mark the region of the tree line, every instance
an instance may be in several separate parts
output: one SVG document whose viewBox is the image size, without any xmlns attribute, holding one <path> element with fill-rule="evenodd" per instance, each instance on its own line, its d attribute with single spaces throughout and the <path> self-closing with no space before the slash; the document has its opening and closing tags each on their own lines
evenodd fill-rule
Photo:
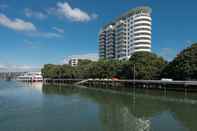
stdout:
<svg viewBox="0 0 197 131">
<path fill-rule="evenodd" d="M 161 57 L 153 53 L 145 52 L 137 52 L 132 55 L 129 60 L 100 60 L 96 62 L 88 60 L 79 60 L 78 66 L 73 67 L 67 64 L 61 65 L 45 64 L 42 70 L 42 73 L 45 78 L 71 78 L 75 79 L 80 78 L 84 79 L 89 78 L 112 79 L 110 78 L 115 77 L 121 79 L 134 79 L 138 79 L 155 80 L 163 78 L 170 78 L 176 80 L 197 80 L 197 43 L 194 43 L 192 46 L 187 48 L 182 51 L 170 62 L 168 62 Z"/>
</svg>

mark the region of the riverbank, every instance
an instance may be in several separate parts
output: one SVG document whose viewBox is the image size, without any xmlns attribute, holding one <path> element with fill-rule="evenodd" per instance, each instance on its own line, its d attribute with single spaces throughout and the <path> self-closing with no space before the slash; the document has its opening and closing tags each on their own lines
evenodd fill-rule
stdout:
<svg viewBox="0 0 197 131">
<path fill-rule="evenodd" d="M 44 81 L 45 84 L 63 84 L 61 85 L 67 84 L 76 85 L 80 85 L 88 87 L 93 87 L 119 90 L 126 89 L 132 89 L 137 88 L 141 89 L 160 90 L 165 90 L 163 91 L 171 90 L 176 91 L 193 92 L 197 92 L 197 81 L 171 81 L 153 80 L 120 80 L 102 79 L 49 79 L 45 78 Z"/>
</svg>

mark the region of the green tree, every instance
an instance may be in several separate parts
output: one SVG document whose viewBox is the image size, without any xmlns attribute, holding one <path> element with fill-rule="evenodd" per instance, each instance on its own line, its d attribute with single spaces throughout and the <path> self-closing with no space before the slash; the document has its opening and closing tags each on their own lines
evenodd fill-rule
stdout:
<svg viewBox="0 0 197 131">
<path fill-rule="evenodd" d="M 161 72 L 166 63 L 162 58 L 152 53 L 144 52 L 138 52 L 140 53 L 136 53 L 131 56 L 130 60 L 121 60 L 123 61 L 117 60 L 99 60 L 98 62 L 94 62 L 87 60 L 81 60 L 79 61 L 79 65 L 75 67 L 71 67 L 70 65 L 53 65 L 49 64 L 44 66 L 42 70 L 44 77 L 55 78 L 108 78 L 108 79 L 113 77 L 114 76 L 119 77 L 123 79 L 133 79 L 134 66 L 135 64 L 135 71 L 136 79 L 159 79 L 160 75 Z"/>
<path fill-rule="evenodd" d="M 175 58 L 175 59 L 168 64 L 162 72 L 162 76 L 165 77 L 171 78 L 177 80 L 197 80 L 197 43 L 194 43 L 189 47 L 180 52 Z"/>
<path fill-rule="evenodd" d="M 56 78 L 61 76 L 61 68 L 60 67 L 62 66 L 58 65 L 48 64 L 43 66 L 45 67 L 42 69 L 42 73 L 44 77 L 51 78 Z"/>
<path fill-rule="evenodd" d="M 160 74 L 162 70 L 166 64 L 166 61 L 161 57 L 160 57 L 153 53 L 145 52 L 136 52 L 130 57 L 129 61 L 124 63 L 122 66 L 122 72 L 120 72 L 121 76 L 121 78 L 128 79 L 133 79 L 134 74 L 133 74 L 135 71 L 135 78 L 138 79 L 160 79 Z"/>
</svg>

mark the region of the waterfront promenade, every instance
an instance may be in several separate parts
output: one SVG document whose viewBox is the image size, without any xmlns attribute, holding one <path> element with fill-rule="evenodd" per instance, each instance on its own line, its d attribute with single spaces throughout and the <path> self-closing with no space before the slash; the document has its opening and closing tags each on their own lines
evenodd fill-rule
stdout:
<svg viewBox="0 0 197 131">
<path fill-rule="evenodd" d="M 174 81 L 156 80 L 120 80 L 102 79 L 44 79 L 44 83 L 59 84 L 66 84 L 83 85 L 88 87 L 92 87 L 111 88 L 116 89 L 129 88 L 133 88 L 133 87 L 137 88 L 154 89 L 167 90 L 186 91 L 197 91 L 197 81 Z"/>
</svg>

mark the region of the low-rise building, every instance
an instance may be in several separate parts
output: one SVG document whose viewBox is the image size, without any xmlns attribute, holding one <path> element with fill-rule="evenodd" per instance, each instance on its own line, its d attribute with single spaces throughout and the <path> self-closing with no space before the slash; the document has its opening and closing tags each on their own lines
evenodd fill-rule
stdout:
<svg viewBox="0 0 197 131">
<path fill-rule="evenodd" d="M 69 65 L 73 66 L 77 66 L 78 64 L 79 59 L 77 58 L 71 58 L 69 61 Z"/>
</svg>

